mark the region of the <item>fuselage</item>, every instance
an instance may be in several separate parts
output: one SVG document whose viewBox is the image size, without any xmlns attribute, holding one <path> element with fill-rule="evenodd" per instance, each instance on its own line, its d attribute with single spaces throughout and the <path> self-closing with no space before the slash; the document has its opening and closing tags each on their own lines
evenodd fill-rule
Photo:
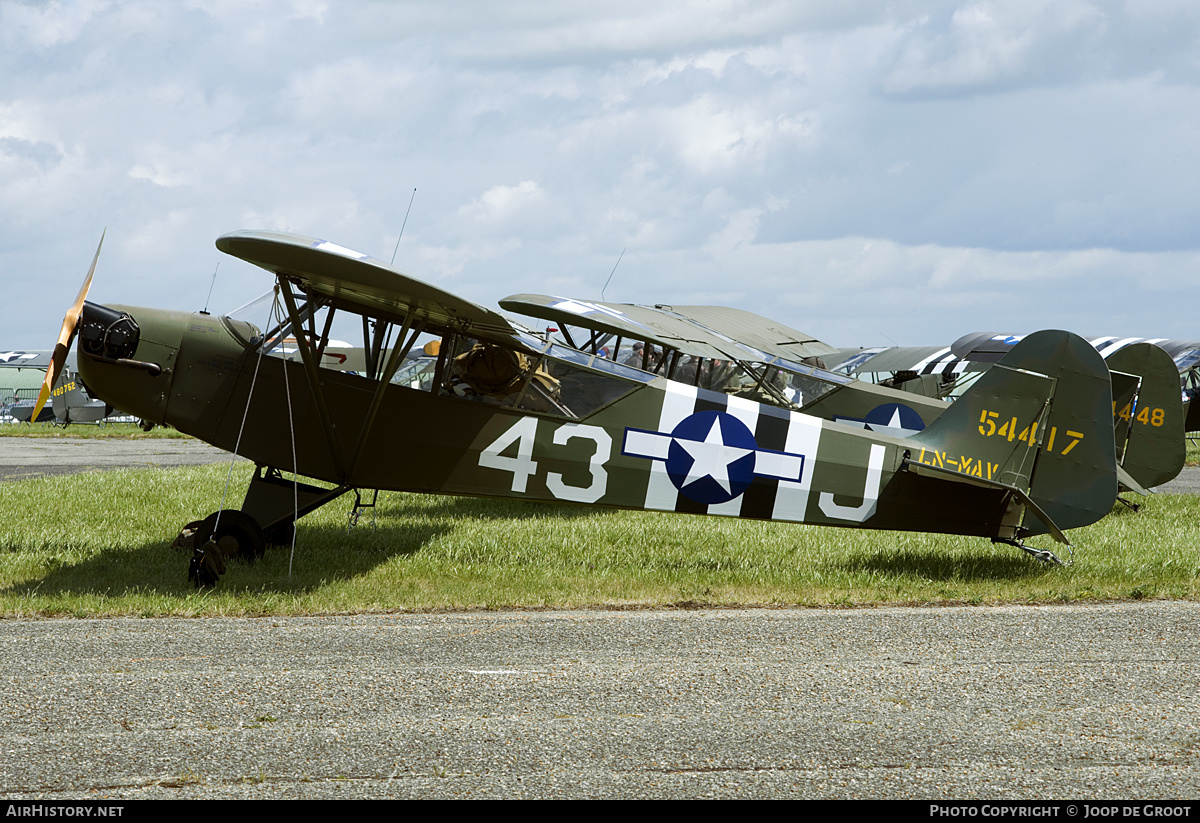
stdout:
<svg viewBox="0 0 1200 823">
<path fill-rule="evenodd" d="M 315 386 L 303 362 L 263 353 L 257 329 L 224 317 L 113 305 L 133 317 L 141 331 L 133 361 L 159 365 L 160 371 L 80 354 L 79 371 L 90 392 L 123 411 L 174 428 L 263 465 L 336 484 L 361 488 L 500 497 L 849 526 L 933 531 L 994 536 L 1005 513 L 1004 496 L 995 490 L 923 477 L 899 469 L 915 448 L 907 441 L 823 421 L 801 413 L 684 385 L 548 344 L 537 360 L 546 376 L 536 388 L 527 376 L 520 392 L 504 397 L 463 389 L 452 359 L 457 335 L 447 332 L 437 378 L 428 391 L 394 383 L 385 385 L 372 423 L 371 409 L 380 382 L 355 374 L 320 367 Z M 927 458 L 990 472 L 993 465 L 966 454 L 930 452 Z"/>
</svg>

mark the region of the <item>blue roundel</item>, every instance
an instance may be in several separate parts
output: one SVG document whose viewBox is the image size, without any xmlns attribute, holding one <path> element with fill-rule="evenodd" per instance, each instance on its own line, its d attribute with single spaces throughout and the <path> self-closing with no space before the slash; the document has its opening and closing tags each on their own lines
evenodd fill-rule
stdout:
<svg viewBox="0 0 1200 823">
<path fill-rule="evenodd" d="M 884 426 L 897 427 L 914 432 L 923 430 L 925 425 L 919 413 L 907 405 L 895 403 L 888 403 L 876 407 L 865 416 L 864 422 L 872 426 Z"/>
<path fill-rule="evenodd" d="M 750 429 L 741 421 L 728 413 L 715 411 L 701 411 L 688 416 L 674 428 L 666 462 L 667 473 L 675 487 L 686 497 L 701 504 L 725 503 L 743 494 L 753 481 L 757 444 Z"/>
</svg>

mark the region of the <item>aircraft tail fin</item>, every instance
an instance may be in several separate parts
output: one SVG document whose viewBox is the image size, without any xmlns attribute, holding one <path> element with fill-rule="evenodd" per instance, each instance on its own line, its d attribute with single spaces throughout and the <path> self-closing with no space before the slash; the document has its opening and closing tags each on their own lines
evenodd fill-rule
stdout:
<svg viewBox="0 0 1200 823">
<path fill-rule="evenodd" d="M 1144 494 L 1138 487 L 1152 488 L 1174 479 L 1184 466 L 1186 448 L 1183 407 L 1180 401 L 1179 374 L 1174 361 L 1162 348 L 1149 343 L 1136 343 L 1117 350 L 1106 359 L 1114 380 L 1114 419 L 1116 431 L 1116 448 L 1121 467 L 1137 485 L 1122 480 L 1122 485 Z M 1136 376 L 1139 385 L 1133 398 L 1116 397 L 1117 377 L 1122 373 Z"/>
<path fill-rule="evenodd" d="M 914 435 L 910 464 L 914 471 L 1007 489 L 1025 509 L 1022 523 L 1014 525 L 1013 538 L 1050 532 L 1065 543 L 1061 531 L 1093 523 L 1110 511 L 1117 494 L 1116 467 L 1112 422 L 1112 394 L 1108 369 L 1096 350 L 1082 338 L 1065 331 L 1041 331 L 1024 338 L 923 432 Z"/>
<path fill-rule="evenodd" d="M 75 385 L 68 370 L 64 368 L 60 373 L 50 392 L 51 407 L 54 413 L 55 418 L 61 421 L 68 419 L 68 392 L 72 391 Z"/>
</svg>

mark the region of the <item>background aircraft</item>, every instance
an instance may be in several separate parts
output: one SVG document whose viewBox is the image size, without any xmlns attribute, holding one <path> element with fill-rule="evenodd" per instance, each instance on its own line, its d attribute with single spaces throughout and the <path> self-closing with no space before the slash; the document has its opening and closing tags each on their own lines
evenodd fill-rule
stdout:
<svg viewBox="0 0 1200 823">
<path fill-rule="evenodd" d="M 837 354 L 838 350 L 806 334 L 750 312 L 725 307 L 618 304 L 527 294 L 506 297 L 499 302 L 502 309 L 556 323 L 557 331 L 569 345 L 691 385 L 796 410 L 831 421 L 901 436 L 919 431 L 944 411 L 947 404 L 864 382 L 823 368 L 823 357 Z"/>
<path fill-rule="evenodd" d="M 1122 440 L 1122 418 L 1135 424 L 1150 425 L 1161 442 L 1152 448 L 1144 435 L 1133 437 L 1133 451 L 1149 447 L 1151 452 L 1125 459 L 1143 479 L 1125 478 L 1127 487 L 1140 491 L 1142 486 L 1153 487 L 1174 478 L 1183 466 L 1185 443 L 1174 435 L 1177 427 L 1185 432 L 1200 431 L 1200 404 L 1190 403 L 1200 392 L 1200 341 L 1109 337 L 1087 338 L 1116 373 L 1133 371 L 1135 379 L 1146 384 L 1141 390 L 1149 391 L 1156 399 L 1113 403 L 1118 440 Z M 881 383 L 926 393 L 936 385 L 936 395 L 950 398 L 971 384 L 1025 336 L 985 332 L 966 334 L 949 347 L 902 347 L 840 350 L 832 369 L 841 373 L 871 377 Z M 1151 416 L 1155 408 L 1164 410 L 1165 418 Z M 1178 403 L 1180 420 L 1177 425 L 1174 404 Z M 1151 463 L 1158 463 L 1158 469 L 1150 469 Z M 1149 352 L 1153 347 L 1164 354 Z"/>
<path fill-rule="evenodd" d="M 962 336 L 949 346 L 909 347 L 881 347 L 839 350 L 838 354 L 829 358 L 827 364 L 831 370 L 849 375 L 871 376 L 878 382 L 926 393 L 931 386 L 938 386 L 937 396 L 949 396 L 955 388 L 982 372 L 1024 337 L 1024 335 L 977 332 Z M 1106 358 L 1125 347 L 1141 343 L 1148 343 L 1162 348 L 1174 360 L 1184 389 L 1193 391 L 1200 388 L 1200 341 L 1171 339 L 1104 336 L 1086 338 Z M 1187 431 L 1200 431 L 1200 409 L 1187 419 Z"/>
<path fill-rule="evenodd" d="M 92 399 L 76 376 L 74 353 L 69 353 L 62 370 L 50 393 L 53 402 L 40 409 L 37 421 L 31 421 L 38 397 L 38 387 L 44 382 L 47 370 L 51 363 L 53 352 L 49 350 L 0 351 L 0 422 L 21 423 L 53 421 L 63 426 L 73 423 L 100 423 L 113 413 L 113 409 L 102 401 Z"/>
</svg>

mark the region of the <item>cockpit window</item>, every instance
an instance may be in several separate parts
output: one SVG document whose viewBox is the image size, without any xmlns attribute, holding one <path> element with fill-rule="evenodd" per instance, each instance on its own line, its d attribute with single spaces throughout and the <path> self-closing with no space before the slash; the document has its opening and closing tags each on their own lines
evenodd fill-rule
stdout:
<svg viewBox="0 0 1200 823">
<path fill-rule="evenodd" d="M 607 361 L 592 362 L 598 360 L 591 355 L 545 343 L 541 353 L 524 352 L 496 343 L 475 340 L 464 336 L 447 340 L 447 357 L 440 394 L 523 411 L 577 419 L 584 417 L 634 390 L 651 376 Z M 637 375 L 636 383 L 611 373 L 613 366 Z"/>
</svg>

